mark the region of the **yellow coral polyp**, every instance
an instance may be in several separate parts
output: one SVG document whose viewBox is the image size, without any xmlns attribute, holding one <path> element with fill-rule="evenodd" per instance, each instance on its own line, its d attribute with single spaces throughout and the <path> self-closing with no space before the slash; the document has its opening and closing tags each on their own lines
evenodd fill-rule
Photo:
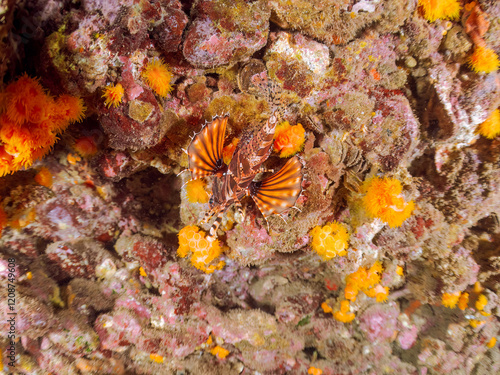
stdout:
<svg viewBox="0 0 500 375">
<path fill-rule="evenodd" d="M 317 252 L 320 257 L 325 261 L 329 260 L 337 256 L 343 256 L 347 255 L 347 249 L 349 245 L 349 234 L 345 226 L 335 221 L 322 227 L 318 226 L 314 228 L 310 233 L 312 238 L 311 243 L 312 249 Z"/>
<path fill-rule="evenodd" d="M 334 318 L 339 321 L 345 323 L 350 323 L 355 318 L 355 314 L 351 312 L 350 311 L 350 305 L 349 301 L 346 300 L 342 300 L 340 304 L 340 310 L 333 313 Z"/>
<path fill-rule="evenodd" d="M 211 350 L 211 354 L 218 357 L 220 359 L 225 359 L 230 352 L 228 350 L 221 347 L 217 345 L 212 349 Z"/>
<path fill-rule="evenodd" d="M 484 294 L 480 294 L 477 299 L 475 305 L 476 309 L 482 311 L 487 304 L 489 302 Z"/>
<path fill-rule="evenodd" d="M 419 5 L 423 8 L 424 12 L 424 17 L 428 20 L 432 22 L 438 19 L 451 19 L 453 20 L 458 18 L 460 14 L 461 6 L 459 0 L 419 0 Z"/>
<path fill-rule="evenodd" d="M 311 366 L 308 370 L 308 374 L 311 375 L 322 375 L 323 373 L 323 371 L 321 369 L 317 368 Z"/>
<path fill-rule="evenodd" d="M 119 83 L 114 86 L 109 86 L 105 88 L 104 89 L 104 93 L 101 97 L 105 98 L 105 104 L 108 108 L 112 106 L 117 107 L 122 101 L 124 94 L 124 90 L 123 86 Z"/>
<path fill-rule="evenodd" d="M 39 171 L 35 177 L 35 182 L 36 182 L 40 185 L 50 188 L 52 185 L 52 175 L 50 171 L 45 167 L 41 167 Z"/>
<path fill-rule="evenodd" d="M 493 139 L 499 135 L 500 135 L 500 110 L 496 108 L 484 122 L 480 124 L 477 130 L 479 134 L 489 139 Z"/>
<path fill-rule="evenodd" d="M 305 139 L 305 131 L 302 125 L 299 124 L 292 126 L 287 121 L 278 125 L 275 130 L 274 139 L 274 151 L 279 153 L 279 156 L 282 158 L 290 157 L 301 151 L 304 145 Z"/>
<path fill-rule="evenodd" d="M 156 92 L 159 96 L 164 97 L 172 91 L 171 81 L 173 76 L 169 69 L 168 65 L 164 64 L 161 59 L 155 59 L 148 63 L 144 70 L 142 74 L 147 83 L 152 90 Z"/>
<path fill-rule="evenodd" d="M 84 117 L 85 108 L 83 101 L 79 98 L 68 95 L 62 95 L 55 100 L 44 91 L 37 79 L 29 77 L 25 74 L 7 86 L 4 92 L 0 93 L 0 176 L 14 172 L 24 167 L 29 167 L 36 160 L 48 153 L 57 140 L 57 135 L 63 131 L 72 122 L 79 121 Z"/>
<path fill-rule="evenodd" d="M 490 73 L 495 71 L 498 69 L 500 62 L 498 56 L 493 49 L 491 49 L 485 46 L 476 46 L 473 53 L 469 58 L 468 63 L 472 70 L 479 73 Z"/>
<path fill-rule="evenodd" d="M 210 241 L 204 237 L 207 235 L 196 226 L 186 226 L 178 233 L 179 241 L 179 247 L 177 251 L 177 255 L 183 258 L 191 254 L 190 261 L 193 266 L 207 273 L 213 273 L 216 269 L 220 269 L 224 266 L 224 262 L 218 262 L 216 265 L 210 264 L 223 253 L 218 240 Z"/>
<path fill-rule="evenodd" d="M 380 284 L 383 268 L 381 263 L 377 261 L 368 269 L 361 267 L 356 271 L 350 274 L 346 278 L 346 286 L 344 291 L 344 295 L 347 300 L 355 301 L 360 290 L 370 297 L 377 299 L 377 302 L 382 302 L 388 297 L 389 288 L 381 286 Z"/>
<path fill-rule="evenodd" d="M 208 203 L 209 197 L 205 189 L 206 183 L 201 179 L 190 180 L 186 185 L 186 192 L 188 201 L 192 203 Z"/>
<path fill-rule="evenodd" d="M 461 293 L 459 290 L 458 292 L 452 293 L 443 293 L 442 298 L 442 305 L 448 308 L 455 308 L 455 307 L 459 301 Z"/>
<path fill-rule="evenodd" d="M 402 196 L 402 187 L 399 180 L 391 178 L 384 178 L 374 177 L 365 182 L 362 189 L 365 194 L 363 198 L 363 206 L 370 217 L 379 219 L 388 224 L 391 228 L 401 226 L 404 221 L 410 216 L 414 208 L 413 201 L 406 202 Z"/>
<path fill-rule="evenodd" d="M 460 296 L 458 303 L 458 308 L 461 310 L 465 310 L 468 306 L 469 298 L 469 294 L 467 293 L 462 293 Z"/>
</svg>

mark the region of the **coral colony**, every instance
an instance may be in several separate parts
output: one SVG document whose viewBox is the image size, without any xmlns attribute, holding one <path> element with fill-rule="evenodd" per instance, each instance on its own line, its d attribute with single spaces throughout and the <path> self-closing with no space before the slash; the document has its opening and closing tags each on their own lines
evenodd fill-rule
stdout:
<svg viewBox="0 0 500 375">
<path fill-rule="evenodd" d="M 311 0 L 247 0 L 35 1 L 7 1 L 1 9 L 0 46 L 0 275 L 1 279 L 0 370 L 2 374 L 68 375 L 72 374 L 299 375 L 397 374 L 402 375 L 483 375 L 500 373 L 500 19 L 500 2 L 491 0 Z"/>
</svg>

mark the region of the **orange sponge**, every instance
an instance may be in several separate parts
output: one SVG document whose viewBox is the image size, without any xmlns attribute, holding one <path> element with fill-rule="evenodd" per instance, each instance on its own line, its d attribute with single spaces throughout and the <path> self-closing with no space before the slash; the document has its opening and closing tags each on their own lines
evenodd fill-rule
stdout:
<svg viewBox="0 0 500 375">
<path fill-rule="evenodd" d="M 211 265 L 209 264 L 222 254 L 222 250 L 218 240 L 210 241 L 204 237 L 207 235 L 196 226 L 186 226 L 178 233 L 179 241 L 179 247 L 177 251 L 178 256 L 184 258 L 191 252 L 191 256 L 190 260 L 193 266 L 207 273 L 212 273 L 217 269 L 221 269 L 224 265 L 223 260 L 216 265 Z"/>
</svg>

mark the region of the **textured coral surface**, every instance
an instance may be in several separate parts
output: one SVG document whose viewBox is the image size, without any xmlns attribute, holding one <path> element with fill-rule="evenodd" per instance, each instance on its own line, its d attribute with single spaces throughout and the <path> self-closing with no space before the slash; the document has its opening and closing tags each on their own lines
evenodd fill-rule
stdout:
<svg viewBox="0 0 500 375">
<path fill-rule="evenodd" d="M 213 374 L 412 375 L 483 375 L 500 373 L 500 137 L 499 109 L 500 103 L 500 2 L 493 0 L 79 0 L 0 1 L 0 201 L 0 374 L 142 374 L 209 375 Z M 223 194 L 223 181 L 244 177 L 224 171 L 242 171 L 261 157 L 263 163 L 246 193 L 254 195 L 224 209 L 219 219 L 204 216 L 234 198 Z M 217 115 L 228 119 L 225 137 L 211 138 L 207 147 L 191 139 Z M 215 175 L 192 180 L 196 158 L 215 159 Z M 265 180 L 292 159 L 303 177 L 285 173 L 278 185 Z M 264 143 L 262 129 L 277 124 L 267 151 L 257 154 L 254 144 Z M 77 106 L 79 113 L 54 129 L 56 114 Z M 287 208 L 280 217 L 270 214 L 270 207 Z M 242 153 L 247 145 L 254 153 Z"/>
</svg>

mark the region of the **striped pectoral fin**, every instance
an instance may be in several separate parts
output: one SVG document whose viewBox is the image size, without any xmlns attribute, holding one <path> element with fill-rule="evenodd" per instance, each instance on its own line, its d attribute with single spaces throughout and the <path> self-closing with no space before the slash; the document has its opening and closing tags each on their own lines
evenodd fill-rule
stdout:
<svg viewBox="0 0 500 375">
<path fill-rule="evenodd" d="M 267 217 L 273 214 L 280 214 L 293 207 L 302 190 L 301 186 L 303 177 L 302 174 L 302 164 L 299 157 L 295 156 L 289 160 L 279 171 L 261 181 L 256 182 L 252 182 L 249 193 L 264 216 Z"/>
<path fill-rule="evenodd" d="M 215 174 L 224 166 L 222 153 L 228 118 L 226 115 L 225 117 L 217 117 L 203 127 L 201 131 L 195 135 L 187 150 L 188 154 L 189 170 L 191 171 L 193 179 L 199 178 Z"/>
</svg>

